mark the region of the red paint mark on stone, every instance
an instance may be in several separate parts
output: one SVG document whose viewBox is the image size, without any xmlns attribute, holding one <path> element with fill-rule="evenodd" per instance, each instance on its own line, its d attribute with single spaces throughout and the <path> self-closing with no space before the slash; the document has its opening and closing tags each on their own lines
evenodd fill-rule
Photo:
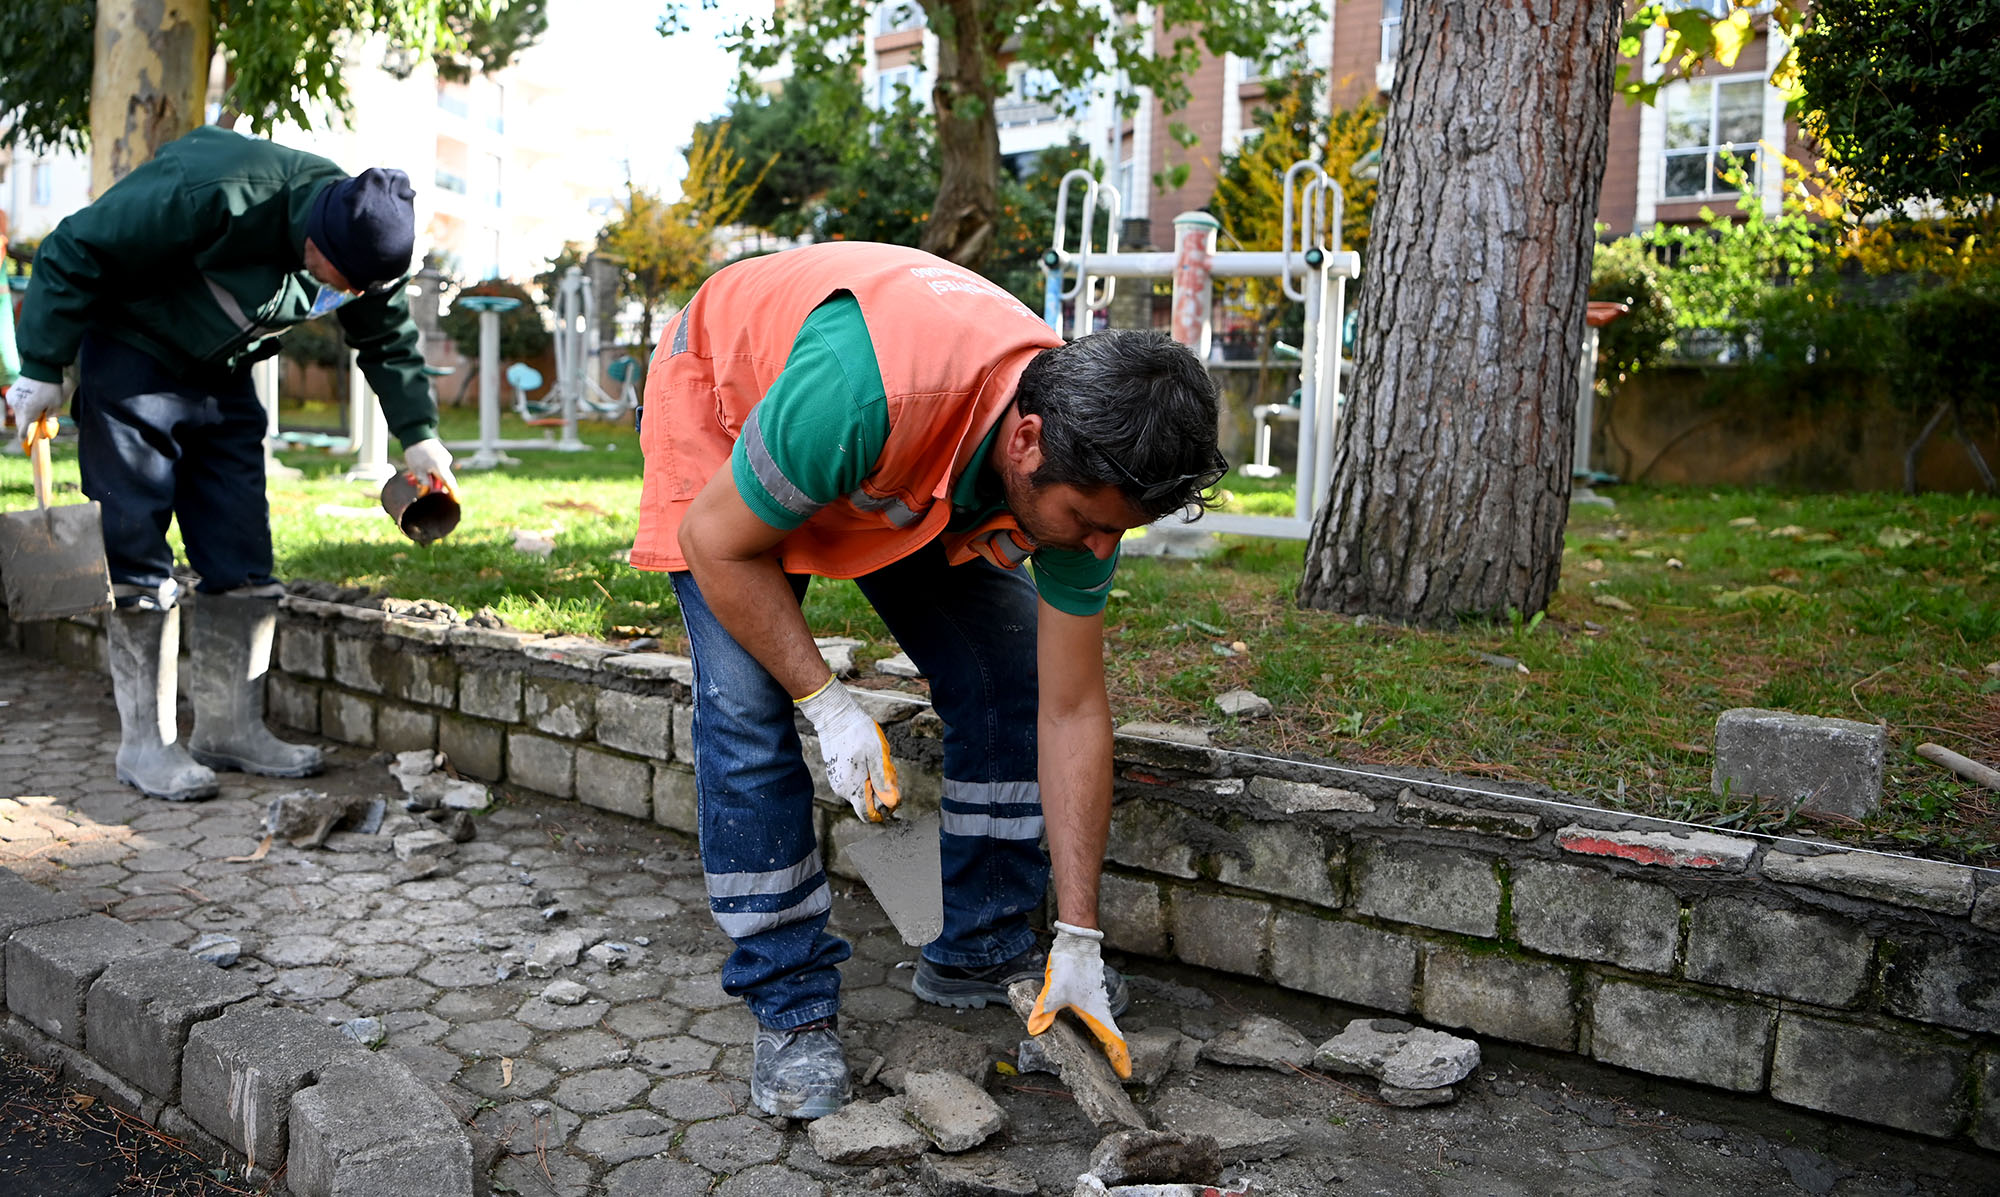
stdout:
<svg viewBox="0 0 2000 1197">
<path fill-rule="evenodd" d="M 1677 867 L 1708 868 L 1720 867 L 1723 862 L 1716 856 L 1637 843 L 1630 843 L 1606 836 L 1586 835 L 1558 836 L 1559 845 L 1566 850 L 1583 854 L 1617 857 L 1639 863 Z"/>
<path fill-rule="evenodd" d="M 1170 784 L 1165 778 L 1135 769 L 1128 769 L 1123 775 L 1127 780 L 1149 784 L 1160 785 Z"/>
</svg>

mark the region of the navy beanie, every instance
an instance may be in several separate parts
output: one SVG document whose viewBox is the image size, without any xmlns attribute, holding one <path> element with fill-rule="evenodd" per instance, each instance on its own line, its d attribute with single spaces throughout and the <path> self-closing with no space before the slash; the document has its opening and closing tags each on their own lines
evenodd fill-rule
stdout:
<svg viewBox="0 0 2000 1197">
<path fill-rule="evenodd" d="M 408 272 L 414 247 L 414 192 L 404 171 L 372 167 L 355 176 L 329 184 L 315 197 L 305 232 L 326 258 L 355 288 L 363 289 L 400 279 Z"/>
</svg>

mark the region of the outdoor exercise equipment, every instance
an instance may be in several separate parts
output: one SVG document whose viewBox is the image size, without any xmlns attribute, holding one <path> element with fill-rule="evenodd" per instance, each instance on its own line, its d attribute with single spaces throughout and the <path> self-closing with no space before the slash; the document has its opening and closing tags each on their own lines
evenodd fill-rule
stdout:
<svg viewBox="0 0 2000 1197">
<path fill-rule="evenodd" d="M 480 405 L 479 410 L 480 435 L 474 456 L 462 464 L 464 469 L 484 469 L 519 463 L 507 455 L 505 449 L 519 447 L 516 443 L 503 443 L 499 435 L 501 370 L 499 365 L 500 315 L 519 306 L 521 301 L 514 297 L 461 294 L 454 300 L 479 314 Z M 447 447 L 455 451 L 468 446 L 448 443 Z"/>
<path fill-rule="evenodd" d="M 603 348 L 600 343 L 594 289 L 590 286 L 581 266 L 568 266 L 558 284 L 555 307 L 556 323 L 554 347 L 558 391 L 567 413 L 617 420 L 636 403 L 636 395 L 628 388 L 615 399 L 597 384 Z"/>
<path fill-rule="evenodd" d="M 1278 277 L 1286 296 L 1305 305 L 1305 338 L 1300 350 L 1301 394 L 1295 513 L 1292 517 L 1230 515 L 1206 511 L 1194 525 L 1203 530 L 1305 539 L 1330 479 L 1334 429 L 1342 403 L 1339 351 L 1347 281 L 1359 276 L 1360 256 L 1338 246 L 1344 193 L 1316 162 L 1295 162 L 1285 174 L 1280 251 L 1216 251 L 1219 222 L 1203 211 L 1176 216 L 1173 252 L 1120 252 L 1116 241 L 1123 200 L 1115 188 L 1082 169 L 1069 172 L 1059 183 L 1053 245 L 1043 256 L 1045 320 L 1063 333 L 1062 304 L 1072 301 L 1069 336 L 1085 335 L 1094 325 L 1094 313 L 1110 306 L 1118 278 L 1173 278 L 1171 336 L 1206 359 L 1212 336 L 1214 277 Z M 1066 246 L 1071 185 L 1083 185 L 1081 233 L 1074 253 Z M 1109 220 L 1102 250 L 1092 248 L 1095 217 L 1101 208 Z M 1182 528 L 1176 516 L 1155 529 Z"/>
</svg>

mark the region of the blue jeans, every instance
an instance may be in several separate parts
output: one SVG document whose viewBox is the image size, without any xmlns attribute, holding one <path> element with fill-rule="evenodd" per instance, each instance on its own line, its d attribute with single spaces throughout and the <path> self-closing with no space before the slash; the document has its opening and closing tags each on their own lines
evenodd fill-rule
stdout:
<svg viewBox="0 0 2000 1197">
<path fill-rule="evenodd" d="M 1037 769 L 1036 591 L 1026 576 L 979 561 L 948 567 L 942 546 L 934 545 L 856 581 L 903 648 L 930 680 L 935 708 L 945 724 L 941 845 L 945 916 L 942 934 L 922 954 L 937 964 L 979 967 L 1009 960 L 1034 944 L 1028 914 L 1043 900 L 1048 877 Z M 839 964 L 851 955 L 848 944 L 825 930 L 832 899 L 813 825 L 813 783 L 802 758 L 792 698 L 715 620 L 689 572 L 671 574 L 689 635 L 696 676 L 693 729 L 702 859 L 712 915 L 736 945 L 721 974 L 725 991 L 742 997 L 763 1025 L 784 1030 L 835 1014 L 839 1003 Z M 808 578 L 792 576 L 793 593 L 803 599 Z"/>
<path fill-rule="evenodd" d="M 145 352 L 94 331 L 85 335 L 79 354 L 79 386 L 71 412 L 79 432 L 79 463 L 84 493 L 101 505 L 108 570 L 120 606 L 171 605 L 176 588 L 172 578 L 173 555 L 165 533 L 178 518 L 189 562 L 201 576 L 200 592 L 211 593 L 272 583 L 272 548 L 265 485 L 266 416 L 245 369 L 202 378 L 176 377 Z"/>
</svg>

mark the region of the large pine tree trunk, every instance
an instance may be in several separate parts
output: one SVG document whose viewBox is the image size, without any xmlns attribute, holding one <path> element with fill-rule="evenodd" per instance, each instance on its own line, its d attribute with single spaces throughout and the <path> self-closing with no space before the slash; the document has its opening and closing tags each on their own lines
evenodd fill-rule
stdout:
<svg viewBox="0 0 2000 1197">
<path fill-rule="evenodd" d="M 999 143 L 995 110 L 998 46 L 991 44 L 992 19 L 983 0 L 935 0 L 925 6 L 939 45 L 933 96 L 941 174 L 938 196 L 920 239 L 920 248 L 970 268 L 980 267 L 994 245 L 998 204 Z"/>
<path fill-rule="evenodd" d="M 130 171 L 150 159 L 161 146 L 203 124 L 212 40 L 209 0 L 97 0 L 90 107 L 93 194 L 98 196 Z"/>
<path fill-rule="evenodd" d="M 1401 59 L 1385 123 L 1380 183 L 1359 305 L 1356 379 L 1336 441 L 1332 489 L 1314 522 L 1298 600 L 1305 606 L 1438 626 L 1469 617 L 1542 611 L 1556 588 L 1569 495 L 1577 361 L 1584 333 L 1596 203 L 1605 162 L 1612 74 L 1622 6 L 1598 0 L 1411 0 L 1405 5 Z"/>
</svg>

